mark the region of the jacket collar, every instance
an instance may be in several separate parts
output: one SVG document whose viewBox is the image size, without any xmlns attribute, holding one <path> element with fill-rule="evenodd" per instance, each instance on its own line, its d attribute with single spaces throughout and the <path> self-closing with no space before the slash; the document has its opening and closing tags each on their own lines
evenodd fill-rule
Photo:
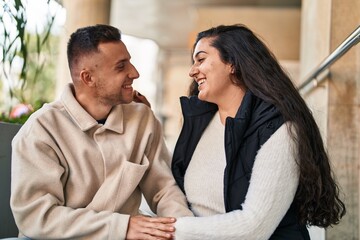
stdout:
<svg viewBox="0 0 360 240">
<path fill-rule="evenodd" d="M 276 107 L 272 104 L 263 100 L 255 95 L 249 90 L 247 90 L 235 118 L 227 117 L 227 122 L 242 122 L 242 125 L 245 125 L 246 129 L 246 133 L 244 137 L 256 130 L 259 126 L 273 118 L 281 114 Z"/>
<path fill-rule="evenodd" d="M 254 131 L 262 124 L 275 116 L 280 114 L 276 107 L 273 104 L 266 102 L 253 94 L 250 90 L 247 90 L 236 114 L 234 118 L 228 117 L 226 121 L 228 126 L 229 125 L 233 126 L 235 122 L 238 127 L 246 129 L 247 135 Z M 203 115 L 207 113 L 215 113 L 218 109 L 217 105 L 215 104 L 199 100 L 197 96 L 193 96 L 189 97 L 181 97 L 180 99 L 183 113 L 184 117 L 191 117 Z"/>
<path fill-rule="evenodd" d="M 215 113 L 218 109 L 217 105 L 215 104 L 204 101 L 199 100 L 197 96 L 184 97 L 184 96 L 180 98 L 180 99 L 182 110 L 183 115 L 186 117 L 191 117 L 201 115 L 209 112 L 213 112 Z"/>
<path fill-rule="evenodd" d="M 200 100 L 197 96 L 193 96 L 187 97 L 184 96 L 180 98 L 180 99 L 182 110 L 184 116 L 196 116 L 204 114 L 208 112 L 215 112 L 218 110 L 218 106 L 215 104 Z M 243 119 L 248 117 L 251 112 L 251 108 L 250 108 L 252 101 L 253 95 L 251 91 L 247 90 L 240 106 L 235 117 L 235 119 Z"/>
<path fill-rule="evenodd" d="M 181 97 L 180 99 L 184 118 L 189 117 L 200 117 L 204 121 L 205 127 L 207 126 L 210 121 L 212 117 L 218 110 L 218 105 L 200 100 L 199 100 L 197 96 L 193 96 L 189 97 Z M 226 122 L 226 129 L 232 129 L 236 131 L 242 135 L 244 135 L 251 118 L 252 111 L 253 109 L 251 108 L 254 96 L 248 89 L 245 94 L 241 104 L 234 118 L 230 117 L 227 117 Z"/>
<path fill-rule="evenodd" d="M 82 131 L 86 131 L 98 125 L 97 120 L 92 117 L 79 103 L 74 96 L 74 87 L 71 83 L 66 86 L 60 98 L 63 104 L 65 109 L 73 120 L 78 126 Z M 123 133 L 123 110 L 121 105 L 116 105 L 118 106 L 113 107 L 105 123 L 104 127 L 108 129 L 119 133 Z"/>
</svg>

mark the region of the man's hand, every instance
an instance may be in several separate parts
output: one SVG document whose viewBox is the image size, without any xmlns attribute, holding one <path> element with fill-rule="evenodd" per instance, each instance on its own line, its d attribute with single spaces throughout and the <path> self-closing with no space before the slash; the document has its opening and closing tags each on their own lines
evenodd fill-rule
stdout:
<svg viewBox="0 0 360 240">
<path fill-rule="evenodd" d="M 151 108 L 151 106 L 146 97 L 139 93 L 138 91 L 134 90 L 133 93 L 133 101 L 138 103 L 142 103 L 146 105 L 150 108 Z"/>
<path fill-rule="evenodd" d="M 172 239 L 175 229 L 173 225 L 176 220 L 175 218 L 167 217 L 150 217 L 139 215 L 137 216 L 131 216 L 129 222 L 126 238 L 128 240 L 159 240 L 159 239 L 163 240 Z"/>
</svg>

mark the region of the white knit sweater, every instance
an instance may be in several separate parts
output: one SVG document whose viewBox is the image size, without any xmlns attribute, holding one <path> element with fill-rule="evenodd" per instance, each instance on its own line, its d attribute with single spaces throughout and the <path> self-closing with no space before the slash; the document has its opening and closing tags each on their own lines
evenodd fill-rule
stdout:
<svg viewBox="0 0 360 240">
<path fill-rule="evenodd" d="M 195 216 L 209 216 L 221 213 L 225 213 L 224 197 L 223 192 L 224 181 L 223 181 L 226 162 L 224 142 L 224 135 L 225 127 L 221 122 L 219 113 L 217 112 L 205 130 L 200 140 L 197 145 L 189 165 L 186 170 L 184 178 L 184 186 L 187 199 Z"/>
<path fill-rule="evenodd" d="M 175 237 L 176 240 L 201 240 L 205 239 L 210 240 L 233 240 L 244 239 L 248 240 L 255 239 L 268 239 L 272 234 L 288 210 L 294 198 L 298 184 L 299 178 L 299 171 L 298 166 L 295 161 L 295 143 L 290 137 L 286 123 L 279 128 L 261 148 L 257 154 L 253 168 L 250 184 L 246 198 L 242 205 L 243 209 L 233 211 L 229 213 L 215 215 L 207 217 L 185 217 L 177 219 Z"/>
</svg>

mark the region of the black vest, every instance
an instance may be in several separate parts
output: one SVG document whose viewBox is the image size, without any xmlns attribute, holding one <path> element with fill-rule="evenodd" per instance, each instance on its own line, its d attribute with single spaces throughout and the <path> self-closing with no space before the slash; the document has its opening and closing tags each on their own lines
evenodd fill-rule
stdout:
<svg viewBox="0 0 360 240">
<path fill-rule="evenodd" d="M 249 91 L 247 91 L 235 118 L 227 117 L 225 128 L 225 139 L 224 139 L 226 159 L 226 167 L 224 173 L 224 199 L 226 212 L 239 209 L 241 210 L 248 189 L 255 157 L 259 149 L 284 122 L 282 115 L 275 106 L 258 98 Z M 172 171 L 176 181 L 181 189 L 184 191 L 184 176 L 197 144 L 203 132 L 211 120 L 218 109 L 216 105 L 206 102 L 201 101 L 195 96 L 189 98 L 185 97 L 181 97 L 181 102 L 184 120 L 183 127 L 175 147 L 172 163 Z M 275 240 L 283 240 L 287 239 L 296 240 L 310 240 L 306 226 L 302 226 L 298 224 L 296 210 L 294 203 L 293 203 L 275 231 L 270 239 Z"/>
</svg>

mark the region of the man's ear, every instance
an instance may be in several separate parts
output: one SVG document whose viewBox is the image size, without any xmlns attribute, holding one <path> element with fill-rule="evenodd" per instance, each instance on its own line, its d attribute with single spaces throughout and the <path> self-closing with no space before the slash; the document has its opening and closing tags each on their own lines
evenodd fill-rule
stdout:
<svg viewBox="0 0 360 240">
<path fill-rule="evenodd" d="M 82 82 L 86 85 L 91 87 L 92 86 L 95 84 L 94 80 L 89 70 L 85 69 L 83 69 L 80 73 L 80 78 Z"/>
</svg>

